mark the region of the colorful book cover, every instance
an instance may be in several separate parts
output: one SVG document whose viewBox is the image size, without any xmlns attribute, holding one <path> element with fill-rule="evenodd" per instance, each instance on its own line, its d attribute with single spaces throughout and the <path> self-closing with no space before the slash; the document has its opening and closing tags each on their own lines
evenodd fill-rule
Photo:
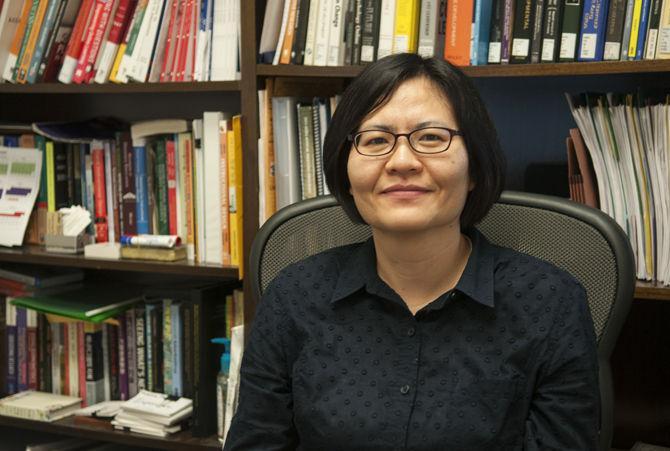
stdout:
<svg viewBox="0 0 670 451">
<path fill-rule="evenodd" d="M 605 42 L 606 24 L 609 0 L 585 0 L 583 14 L 581 24 L 581 30 L 578 57 L 578 61 L 600 61 L 603 59 Z"/>
<path fill-rule="evenodd" d="M 133 159 L 135 175 L 136 207 L 136 224 L 137 234 L 145 234 L 149 233 L 149 203 L 147 182 L 146 159 L 146 148 L 144 143 L 138 145 L 133 143 Z"/>
</svg>

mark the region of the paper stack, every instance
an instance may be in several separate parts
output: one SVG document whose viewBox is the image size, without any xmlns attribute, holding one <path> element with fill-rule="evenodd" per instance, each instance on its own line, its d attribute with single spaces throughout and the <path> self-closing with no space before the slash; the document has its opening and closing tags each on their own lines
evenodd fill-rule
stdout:
<svg viewBox="0 0 670 451">
<path fill-rule="evenodd" d="M 193 408 L 191 399 L 181 398 L 174 400 L 163 394 L 142 390 L 137 395 L 121 405 L 121 411 L 113 418 L 112 423 L 116 429 L 163 437 L 182 429 L 182 424 L 191 416 Z"/>
<path fill-rule="evenodd" d="M 72 415 L 74 411 L 80 408 L 81 398 L 49 393 L 33 391 L 23 391 L 0 400 L 0 415 L 50 422 Z"/>
</svg>

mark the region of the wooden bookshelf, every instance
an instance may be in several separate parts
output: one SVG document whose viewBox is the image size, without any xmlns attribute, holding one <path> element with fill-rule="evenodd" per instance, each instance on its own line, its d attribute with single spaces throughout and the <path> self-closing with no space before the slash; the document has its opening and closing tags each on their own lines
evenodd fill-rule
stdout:
<svg viewBox="0 0 670 451">
<path fill-rule="evenodd" d="M 0 83 L 0 93 L 43 94 L 90 94 L 167 93 L 184 92 L 188 93 L 203 92 L 233 92 L 240 91 L 240 81 L 223 81 L 221 82 L 142 83 L 117 84 L 113 83 L 95 84 L 72 84 L 50 83 L 24 84 Z"/>
<path fill-rule="evenodd" d="M 26 263 L 72 267 L 88 269 L 123 271 L 169 274 L 194 277 L 211 277 L 237 279 L 239 275 L 237 267 L 202 264 L 187 261 L 171 262 L 162 262 L 131 260 L 112 260 L 87 258 L 80 254 L 64 254 L 48 252 L 41 246 L 35 245 L 26 245 L 18 248 L 8 248 L 0 247 L 0 262 L 7 262 Z"/>
<path fill-rule="evenodd" d="M 462 68 L 465 73 L 473 77 L 530 77 L 553 76 L 600 75 L 635 73 L 670 72 L 670 60 L 643 60 L 641 61 L 618 61 L 562 63 L 491 65 L 479 66 L 467 66 Z M 256 70 L 257 75 L 279 77 L 329 77 L 352 78 L 358 75 L 365 66 L 322 67 L 318 66 L 272 65 L 258 64 Z"/>
<path fill-rule="evenodd" d="M 221 445 L 216 436 L 201 438 L 192 437 L 190 431 L 185 431 L 173 434 L 165 438 L 156 437 L 130 432 L 113 430 L 109 421 L 87 418 L 80 418 L 72 416 L 51 423 L 10 417 L 0 415 L 0 425 L 15 428 L 63 435 L 107 442 L 111 442 L 131 446 L 138 446 L 166 450 L 177 450 L 202 451 L 221 450 Z"/>
<path fill-rule="evenodd" d="M 670 286 L 665 286 L 656 282 L 647 282 L 638 280 L 636 284 L 635 293 L 634 295 L 635 299 L 654 300 L 661 300 L 670 301 Z"/>
</svg>

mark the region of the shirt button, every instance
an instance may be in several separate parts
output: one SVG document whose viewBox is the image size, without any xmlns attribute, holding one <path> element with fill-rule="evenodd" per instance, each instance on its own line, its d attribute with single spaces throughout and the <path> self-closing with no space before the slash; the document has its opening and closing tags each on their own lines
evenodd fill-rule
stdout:
<svg viewBox="0 0 670 451">
<path fill-rule="evenodd" d="M 411 337 L 415 335 L 415 329 L 414 327 L 410 327 L 407 331 L 407 336 Z"/>
<path fill-rule="evenodd" d="M 400 392 L 403 394 L 407 394 L 408 393 L 410 389 L 409 385 L 405 385 L 400 388 Z"/>
</svg>

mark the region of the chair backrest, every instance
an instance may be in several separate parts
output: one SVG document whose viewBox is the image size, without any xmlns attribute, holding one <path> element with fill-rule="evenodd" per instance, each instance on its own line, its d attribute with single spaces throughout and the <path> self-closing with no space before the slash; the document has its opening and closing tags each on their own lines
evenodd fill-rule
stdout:
<svg viewBox="0 0 670 451">
<path fill-rule="evenodd" d="M 477 227 L 493 243 L 520 251 L 551 262 L 575 276 L 585 288 L 598 342 L 601 394 L 601 450 L 609 450 L 613 425 L 613 400 L 611 374 L 609 359 L 630 306 L 635 284 L 634 260 L 631 247 L 625 234 L 613 219 L 598 210 L 555 197 L 519 192 L 504 192 L 487 216 Z M 352 223 L 333 197 L 328 196 L 314 199 L 286 207 L 273 216 L 259 231 L 254 241 L 250 256 L 250 277 L 256 300 L 282 268 L 309 256 L 334 247 L 363 241 L 371 235 L 369 226 Z"/>
</svg>

